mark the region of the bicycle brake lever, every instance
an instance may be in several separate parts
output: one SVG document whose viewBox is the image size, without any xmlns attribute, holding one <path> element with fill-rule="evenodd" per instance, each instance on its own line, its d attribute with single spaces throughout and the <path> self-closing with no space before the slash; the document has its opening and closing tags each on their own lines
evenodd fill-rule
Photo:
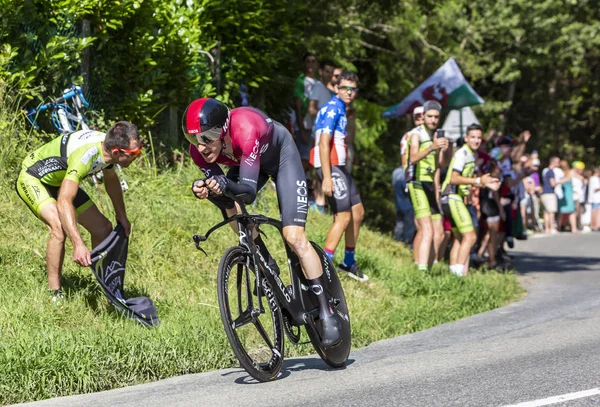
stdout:
<svg viewBox="0 0 600 407">
<path fill-rule="evenodd" d="M 206 236 L 196 235 L 194 235 L 193 238 L 195 245 L 198 250 L 202 252 L 208 257 L 208 255 L 206 251 L 200 246 L 200 243 L 205 241 L 207 240 Z"/>
</svg>

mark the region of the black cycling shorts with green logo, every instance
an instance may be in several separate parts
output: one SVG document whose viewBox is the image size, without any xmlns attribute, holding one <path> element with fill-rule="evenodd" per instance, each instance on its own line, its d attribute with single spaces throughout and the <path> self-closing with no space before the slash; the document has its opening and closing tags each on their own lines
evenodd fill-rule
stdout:
<svg viewBox="0 0 600 407">
<path fill-rule="evenodd" d="M 420 219 L 426 217 L 430 217 L 433 219 L 442 219 L 441 212 L 436 199 L 435 186 L 433 182 L 424 182 L 414 181 L 409 184 L 409 192 L 415 213 L 415 218 Z"/>
</svg>

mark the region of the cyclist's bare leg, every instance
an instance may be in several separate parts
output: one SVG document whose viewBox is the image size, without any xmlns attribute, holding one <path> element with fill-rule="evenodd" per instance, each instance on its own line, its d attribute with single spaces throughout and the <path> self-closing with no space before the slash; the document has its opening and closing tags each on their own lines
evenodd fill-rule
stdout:
<svg viewBox="0 0 600 407">
<path fill-rule="evenodd" d="M 480 259 L 482 259 L 487 248 L 490 239 L 489 224 L 488 226 L 488 230 L 483 237 L 477 254 Z"/>
<path fill-rule="evenodd" d="M 455 238 L 451 249 L 450 254 L 449 265 L 453 265 L 458 263 L 458 258 L 460 246 L 460 234 L 457 232 L 455 232 L 454 235 Z"/>
<path fill-rule="evenodd" d="M 96 205 L 92 205 L 92 206 L 79 215 L 77 221 L 90 233 L 92 242 L 92 248 L 98 246 L 111 232 L 113 228 L 111 223 L 98 209 Z"/>
<path fill-rule="evenodd" d="M 415 223 L 417 231 L 413 240 L 413 259 L 415 264 L 419 264 L 419 248 L 421 244 L 422 238 L 422 234 L 420 228 L 418 227 L 418 223 L 416 219 L 415 218 Z"/>
<path fill-rule="evenodd" d="M 341 239 L 343 233 L 345 232 L 352 221 L 352 212 L 348 211 L 349 212 L 340 212 L 334 215 L 334 221 L 329 230 L 326 238 L 325 245 L 325 249 L 334 252 L 336 249 Z"/>
<path fill-rule="evenodd" d="M 360 227 L 364 219 L 365 212 L 364 207 L 361 202 L 358 204 L 354 205 L 351 209 L 352 218 L 347 227 L 345 231 L 345 241 L 346 247 L 356 247 L 356 245 L 359 233 Z"/>
<path fill-rule="evenodd" d="M 283 229 L 283 234 L 284 238 L 294 252 L 297 254 L 304 273 L 307 279 L 315 279 L 320 277 L 323 273 L 320 261 L 316 252 L 308 240 L 304 228 L 300 226 L 285 226 Z"/>
<path fill-rule="evenodd" d="M 442 242 L 444 238 L 444 232 L 443 223 L 442 219 L 432 219 L 433 233 L 433 259 L 435 260 L 439 259 L 439 250 Z"/>
<path fill-rule="evenodd" d="M 438 257 L 433 259 L 432 261 L 435 260 L 441 261 L 445 259 L 444 258 L 447 248 L 448 245 L 452 239 L 452 232 L 447 230 L 444 230 L 443 238 L 438 250 Z"/>
<path fill-rule="evenodd" d="M 418 230 L 421 234 L 421 239 L 419 247 L 414 246 L 414 250 L 418 251 L 418 258 L 417 263 L 420 268 L 427 267 L 429 260 L 431 248 L 433 240 L 433 226 L 432 221 L 430 215 L 422 218 L 417 219 Z"/>
<path fill-rule="evenodd" d="M 47 243 L 46 254 L 46 262 L 48 277 L 48 289 L 52 290 L 56 290 L 60 289 L 60 280 L 65 252 L 65 247 L 64 247 L 66 236 L 59 218 L 56 202 L 50 202 L 40 210 L 40 216 L 42 220 L 48 226 L 50 233 Z"/>
<path fill-rule="evenodd" d="M 469 231 L 471 232 L 466 232 L 461 234 L 460 243 L 460 247 L 458 253 L 457 262 L 452 264 L 460 264 L 468 266 L 469 258 L 471 250 L 477 239 L 477 234 L 473 231 Z M 469 269 L 465 269 L 466 272 Z"/>
<path fill-rule="evenodd" d="M 488 222 L 488 226 L 490 238 L 488 244 L 488 264 L 491 266 L 496 266 L 497 264 L 496 258 L 497 242 L 499 226 L 499 222 Z"/>
</svg>

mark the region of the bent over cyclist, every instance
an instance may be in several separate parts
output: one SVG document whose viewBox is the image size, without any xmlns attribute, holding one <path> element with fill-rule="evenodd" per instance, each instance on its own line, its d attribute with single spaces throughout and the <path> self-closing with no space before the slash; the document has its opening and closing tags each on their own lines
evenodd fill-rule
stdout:
<svg viewBox="0 0 600 407">
<path fill-rule="evenodd" d="M 81 266 L 89 266 L 91 262 L 91 255 L 82 238 L 77 227 L 77 222 L 90 232 L 93 248 L 101 243 L 111 232 L 112 224 L 99 210 L 80 186 L 81 181 L 88 176 L 102 170 L 105 182 L 106 191 L 111 199 L 117 220 L 124 228 L 126 235 L 129 235 L 131 226 L 126 214 L 121 184 L 117 174 L 112 167 L 117 164 L 126 169 L 142 151 L 142 145 L 136 126 L 129 122 L 121 121 L 113 125 L 106 134 L 91 130 L 81 130 L 58 137 L 26 156 L 16 182 L 17 193 L 35 215 L 47 225 L 50 232 L 46 252 L 46 258 L 48 277 L 48 286 L 53 301 L 63 297 L 60 280 L 65 251 L 65 234 L 71 240 L 74 249 L 73 260 Z"/>
<path fill-rule="evenodd" d="M 194 101 L 189 105 L 184 115 L 183 130 L 190 145 L 190 153 L 195 163 L 204 173 L 206 178 L 195 182 L 192 189 L 197 198 L 209 200 L 222 210 L 224 216 L 229 217 L 237 213 L 234 201 L 222 194 L 228 191 L 239 197 L 248 204 L 254 201 L 258 190 L 265 184 L 270 176 L 276 183 L 278 200 L 282 218 L 284 238 L 298 256 L 305 275 L 319 302 L 320 323 L 322 327 L 322 342 L 324 346 L 333 346 L 340 341 L 340 326 L 332 311 L 327 294 L 324 289 L 323 270 L 317 254 L 305 235 L 305 227 L 308 210 L 307 184 L 300 156 L 290 133 L 283 125 L 271 119 L 258 109 L 247 107 L 241 107 L 230 110 L 222 102 L 209 98 L 202 98 Z M 275 270 L 275 265 L 259 234 L 254 239 L 261 254 Z M 218 163 L 231 167 L 225 176 Z"/>
</svg>

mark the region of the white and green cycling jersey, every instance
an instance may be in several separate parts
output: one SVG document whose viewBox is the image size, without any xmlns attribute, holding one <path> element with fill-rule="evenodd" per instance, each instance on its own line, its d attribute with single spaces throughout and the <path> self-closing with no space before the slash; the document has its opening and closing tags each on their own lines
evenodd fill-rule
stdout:
<svg viewBox="0 0 600 407">
<path fill-rule="evenodd" d="M 65 178 L 80 183 L 82 179 L 111 165 L 104 162 L 102 142 L 105 140 L 106 134 L 101 132 L 90 130 L 82 130 L 58 137 L 26 156 L 22 164 L 23 170 L 46 185 L 59 187 Z"/>
<path fill-rule="evenodd" d="M 457 194 L 462 198 L 470 194 L 470 185 L 456 185 L 451 183 L 452 176 L 452 172 L 457 172 L 462 176 L 468 178 L 473 178 L 475 171 L 475 154 L 466 144 L 458 150 L 456 152 L 453 156 L 448 169 L 445 179 L 442 185 L 442 195 Z"/>
<path fill-rule="evenodd" d="M 409 168 L 409 173 L 412 172 L 414 181 L 423 182 L 434 182 L 434 175 L 438 165 L 438 157 L 439 151 L 435 150 L 427 155 L 416 163 L 413 168 Z M 419 152 L 430 149 L 433 144 L 433 138 L 432 136 L 424 125 L 419 125 L 409 132 L 407 143 L 407 153 L 409 158 L 408 163 L 408 167 L 414 166 L 410 162 L 410 151 L 412 139 L 412 135 L 416 133 L 419 137 Z"/>
</svg>

